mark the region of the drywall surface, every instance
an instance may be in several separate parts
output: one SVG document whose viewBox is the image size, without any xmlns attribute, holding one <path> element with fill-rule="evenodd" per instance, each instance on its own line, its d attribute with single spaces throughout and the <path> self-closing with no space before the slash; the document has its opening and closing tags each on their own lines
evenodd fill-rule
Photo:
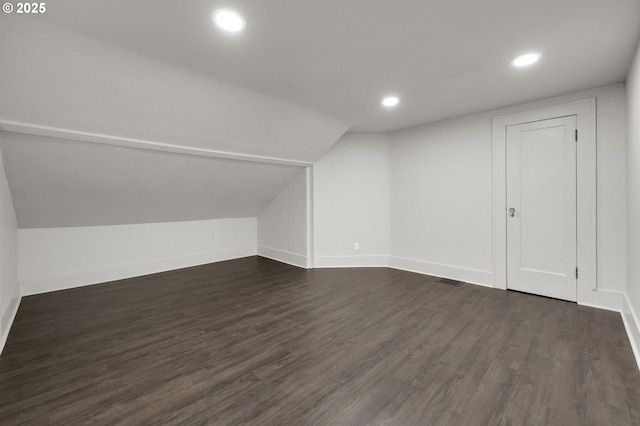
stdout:
<svg viewBox="0 0 640 426">
<path fill-rule="evenodd" d="M 6 132 L 1 132 L 4 140 L 0 144 L 5 154 L 6 172 L 13 197 L 19 228 L 42 228 L 84 226 L 96 226 L 256 217 L 302 168 L 298 167 L 196 156 L 179 155 L 153 151 Z"/>
<path fill-rule="evenodd" d="M 119 279 L 256 254 L 257 218 L 242 218 L 184 222 L 92 227 L 20 229 L 18 233 L 18 251 L 19 255 L 18 278 L 24 295 L 40 293 Z"/>
<path fill-rule="evenodd" d="M 391 264 L 408 269 L 456 278 L 487 285 L 492 283 L 492 117 L 594 97 L 597 101 L 598 183 L 598 288 L 619 292 L 624 291 L 626 255 L 625 183 L 625 93 L 622 85 L 612 85 L 563 96 L 441 122 L 389 134 L 391 182 Z"/>
<path fill-rule="evenodd" d="M 246 154 L 310 161 L 316 161 L 348 129 L 349 124 L 319 112 L 273 97 L 233 85 L 110 45 L 44 22 L 36 17 L 7 16 L 0 26 L 0 56 L 4 59 L 0 71 L 0 81 L 9 82 L 0 88 L 0 119 L 86 132 Z"/>
<path fill-rule="evenodd" d="M 0 353 L 1 353 L 9 331 L 10 326 L 18 306 L 20 294 L 17 277 L 18 241 L 18 232 L 16 219 L 13 206 L 12 198 L 5 174 L 2 151 L 0 149 Z"/>
<path fill-rule="evenodd" d="M 390 246 L 389 221 L 389 173 L 387 136 L 382 134 L 352 134 L 348 133 L 319 161 L 314 166 L 314 266 L 376 266 L 387 265 Z M 355 242 L 359 243 L 359 250 L 354 250 Z"/>
<path fill-rule="evenodd" d="M 492 256 L 492 162 L 491 114 L 465 117 L 392 134 L 390 138 L 391 188 L 391 254 L 394 259 L 392 265 L 414 270 L 487 285 L 491 284 Z M 466 275 L 459 275 L 458 271 L 465 271 Z"/>
<path fill-rule="evenodd" d="M 640 4 L 637 0 L 533 1 L 422 1 L 408 0 L 386 1 L 204 1 L 115 0 L 65 1 L 58 0 L 49 5 L 45 14 L 28 18 L 53 21 L 96 38 L 247 87 L 329 112 L 356 124 L 358 131 L 378 132 L 407 127 L 584 89 L 623 81 L 640 29 L 637 18 L 640 14 Z M 223 34 L 211 25 L 210 12 L 217 7 L 237 7 L 248 20 L 247 30 L 239 34 Z M 523 48 L 543 49 L 544 61 L 530 70 L 513 70 L 507 62 Z M 399 91 L 403 104 L 394 113 L 376 106 L 377 97 L 387 90 Z M 1 20 L 26 18 L 15 14 L 0 16 Z"/>
<path fill-rule="evenodd" d="M 308 267 L 307 240 L 307 187 L 306 170 L 301 170 L 258 217 L 258 254 L 287 263 L 302 267 Z"/>
<path fill-rule="evenodd" d="M 627 270 L 627 284 L 626 291 L 631 307 L 635 313 L 637 322 L 640 314 L 640 43 L 632 66 L 629 72 L 627 83 L 627 150 L 626 154 L 627 164 L 627 253 L 628 257 Z M 640 346 L 640 339 L 635 343 Z"/>
<path fill-rule="evenodd" d="M 623 292 L 626 281 L 627 245 L 626 202 L 626 165 L 625 161 L 626 151 L 626 93 L 623 85 L 608 86 L 605 90 L 593 94 L 597 97 L 597 282 L 599 288 L 614 291 Z"/>
</svg>

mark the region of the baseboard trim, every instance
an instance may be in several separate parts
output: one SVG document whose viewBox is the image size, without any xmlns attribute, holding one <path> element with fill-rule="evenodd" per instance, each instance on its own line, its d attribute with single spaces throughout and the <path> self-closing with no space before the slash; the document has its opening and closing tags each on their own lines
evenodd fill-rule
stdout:
<svg viewBox="0 0 640 426">
<path fill-rule="evenodd" d="M 389 257 L 385 255 L 364 255 L 362 256 L 323 256 L 315 257 L 314 262 L 314 268 L 334 268 L 357 267 L 389 267 Z"/>
<path fill-rule="evenodd" d="M 393 256 L 390 259 L 390 267 L 395 269 L 456 280 L 487 287 L 493 287 L 493 274 L 489 271 L 478 270 L 456 266 L 443 264 L 408 258 Z"/>
<path fill-rule="evenodd" d="M 263 257 L 280 262 L 307 269 L 309 268 L 308 260 L 307 256 L 268 247 L 264 247 L 260 246 L 257 250 L 257 254 L 262 257 Z"/>
<path fill-rule="evenodd" d="M 6 343 L 12 326 L 16 316 L 22 299 L 18 293 L 18 296 L 12 299 L 8 306 L 6 311 L 0 320 L 2 324 L 6 324 L 2 329 L 2 333 L 0 336 L 0 356 L 4 349 Z M 8 317 L 8 320 L 5 319 Z"/>
<path fill-rule="evenodd" d="M 20 284 L 23 296 L 45 293 L 96 284 L 177 269 L 256 255 L 258 249 L 254 246 L 250 246 L 196 254 L 175 258 L 163 259 L 147 262 L 123 265 L 93 270 L 79 271 L 61 275 L 40 277 L 31 279 L 21 280 Z"/>
<path fill-rule="evenodd" d="M 638 316 L 630 302 L 626 293 L 623 295 L 623 305 L 621 313 L 623 321 L 630 343 L 638 367 L 640 370 L 640 322 Z"/>
<path fill-rule="evenodd" d="M 592 290 L 591 297 L 591 301 L 587 302 L 578 300 L 579 305 L 592 307 L 602 309 L 618 312 L 622 312 L 623 304 L 624 294 L 619 292 L 600 289 Z"/>
<path fill-rule="evenodd" d="M 394 256 L 378 255 L 373 255 L 369 256 L 319 256 L 314 259 L 314 268 L 321 268 L 367 267 L 387 267 L 400 270 L 438 277 L 453 279 L 469 283 L 488 287 L 492 287 L 493 274 L 491 272 L 436 263 Z"/>
</svg>

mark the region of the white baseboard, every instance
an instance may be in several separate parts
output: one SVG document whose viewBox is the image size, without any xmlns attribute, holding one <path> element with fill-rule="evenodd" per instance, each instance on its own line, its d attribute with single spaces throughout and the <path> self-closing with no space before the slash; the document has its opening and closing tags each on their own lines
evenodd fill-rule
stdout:
<svg viewBox="0 0 640 426">
<path fill-rule="evenodd" d="M 583 301 L 579 300 L 577 304 L 581 305 L 618 312 L 622 312 L 623 304 L 624 294 L 619 292 L 602 289 L 599 289 L 591 291 L 591 301 Z"/>
<path fill-rule="evenodd" d="M 0 318 L 0 324 L 2 324 L 1 330 L 0 341 L 0 355 L 1 355 L 7 340 L 12 325 L 15 319 L 21 300 L 20 292 L 18 287 L 17 296 L 12 299 L 3 315 Z"/>
<path fill-rule="evenodd" d="M 623 299 L 622 318 L 627 333 L 638 368 L 640 369 L 640 322 L 639 317 L 629 300 L 627 295 L 625 293 Z"/>
<path fill-rule="evenodd" d="M 295 266 L 303 268 L 309 268 L 308 260 L 307 256 L 273 248 L 259 246 L 256 253 L 260 256 Z"/>
<path fill-rule="evenodd" d="M 254 246 L 245 247 L 195 254 L 176 258 L 162 259 L 148 262 L 115 266 L 101 269 L 71 272 L 67 274 L 34 278 L 19 281 L 24 296 L 61 290 L 106 282 L 177 269 L 210 263 L 256 255 L 258 249 Z"/>
<path fill-rule="evenodd" d="M 370 256 L 319 256 L 314 259 L 314 268 L 321 268 L 364 267 L 387 267 L 427 275 L 446 278 L 453 279 L 483 286 L 492 287 L 493 275 L 491 272 L 460 267 L 394 256 L 380 255 L 372 255 Z"/>
<path fill-rule="evenodd" d="M 314 268 L 332 268 L 355 267 L 389 267 L 389 257 L 385 255 L 363 255 L 361 256 L 319 256 L 314 258 Z"/>
<path fill-rule="evenodd" d="M 390 259 L 390 267 L 396 269 L 450 279 L 456 280 L 478 285 L 489 287 L 493 287 L 493 276 L 492 272 L 461 267 L 407 258 L 392 256 Z"/>
</svg>

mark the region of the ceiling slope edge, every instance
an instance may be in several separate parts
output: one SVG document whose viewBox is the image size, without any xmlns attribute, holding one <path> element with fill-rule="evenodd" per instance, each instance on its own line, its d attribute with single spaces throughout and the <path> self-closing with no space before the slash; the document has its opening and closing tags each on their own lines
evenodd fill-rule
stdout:
<svg viewBox="0 0 640 426">
<path fill-rule="evenodd" d="M 145 142 L 145 146 L 171 150 L 183 147 L 192 154 L 233 157 L 262 161 L 313 163 L 321 158 L 353 124 L 298 104 L 235 85 L 112 45 L 36 19 L 24 20 L 4 20 L 0 26 L 0 38 L 6 41 L 0 45 L 3 66 L 0 70 L 0 120 L 14 123 L 14 130 L 29 133 L 42 132 L 57 133 L 56 137 L 88 138 L 92 141 L 109 139 L 113 143 Z"/>
<path fill-rule="evenodd" d="M 0 132 L 5 131 L 35 136 L 43 136 L 60 139 L 99 144 L 162 152 L 172 154 L 215 158 L 222 159 L 297 167 L 307 167 L 313 165 L 313 162 L 302 161 L 291 159 L 256 155 L 194 147 L 190 146 L 170 144 L 145 140 L 120 137 L 116 136 L 43 126 L 0 119 Z"/>
</svg>

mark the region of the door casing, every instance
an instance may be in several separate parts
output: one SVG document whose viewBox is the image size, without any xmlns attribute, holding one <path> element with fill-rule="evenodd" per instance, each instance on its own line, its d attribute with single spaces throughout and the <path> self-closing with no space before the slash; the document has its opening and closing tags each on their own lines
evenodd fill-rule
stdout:
<svg viewBox="0 0 640 426">
<path fill-rule="evenodd" d="M 590 98 L 585 100 L 495 117 L 493 119 L 493 270 L 495 288 L 507 290 L 507 245 L 506 235 L 507 215 L 506 194 L 506 154 L 507 126 L 573 115 L 577 117 L 578 141 L 576 148 L 577 198 L 577 233 L 578 237 L 577 256 L 577 264 L 579 271 L 577 282 L 577 303 L 591 305 L 597 288 L 596 201 L 596 98 Z"/>
</svg>

